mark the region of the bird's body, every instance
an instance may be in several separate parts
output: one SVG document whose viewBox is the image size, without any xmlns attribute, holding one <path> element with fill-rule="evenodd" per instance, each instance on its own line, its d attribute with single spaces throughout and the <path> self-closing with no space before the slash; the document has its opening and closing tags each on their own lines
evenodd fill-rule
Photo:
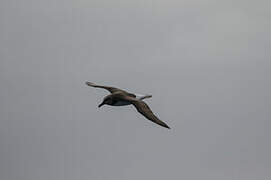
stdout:
<svg viewBox="0 0 271 180">
<path fill-rule="evenodd" d="M 115 106 L 125 106 L 133 104 L 130 101 L 124 100 L 115 96 L 114 92 L 113 94 L 108 95 L 111 96 L 113 98 L 113 102 L 112 104 L 108 104 L 108 105 Z M 126 95 L 137 99 L 140 100 L 147 98 L 150 98 L 151 96 L 152 95 L 147 95 L 133 94 L 130 93 Z"/>
<path fill-rule="evenodd" d="M 127 101 L 126 101 L 118 100 L 120 101 L 116 101 L 114 105 L 113 103 L 112 106 L 124 106 L 131 105 L 131 103 Z"/>
<path fill-rule="evenodd" d="M 88 82 L 86 82 L 87 85 L 92 87 L 101 88 L 108 90 L 111 94 L 107 95 L 103 100 L 103 102 L 97 107 L 100 107 L 104 105 L 105 104 L 112 106 L 119 106 L 134 105 L 139 113 L 140 113 L 148 119 L 164 127 L 169 128 L 169 126 L 165 123 L 157 118 L 153 113 L 146 103 L 142 100 L 144 99 L 152 97 L 151 95 L 145 95 L 135 94 L 129 93 L 123 90 L 117 88 L 105 86 L 96 85 L 96 84 Z"/>
</svg>

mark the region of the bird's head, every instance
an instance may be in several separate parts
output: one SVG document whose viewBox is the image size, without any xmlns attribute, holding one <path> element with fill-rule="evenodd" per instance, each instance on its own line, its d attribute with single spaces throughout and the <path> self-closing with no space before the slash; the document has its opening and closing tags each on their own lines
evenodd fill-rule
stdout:
<svg viewBox="0 0 271 180">
<path fill-rule="evenodd" d="M 111 97 L 110 96 L 106 96 L 103 100 L 101 104 L 98 105 L 99 108 L 104 105 L 107 104 L 108 105 L 112 105 L 113 103 L 113 101 Z"/>
</svg>

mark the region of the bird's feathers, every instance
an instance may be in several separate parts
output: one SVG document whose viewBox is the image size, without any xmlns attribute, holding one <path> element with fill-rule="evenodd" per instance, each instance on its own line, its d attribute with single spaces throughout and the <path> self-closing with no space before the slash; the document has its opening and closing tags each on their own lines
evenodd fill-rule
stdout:
<svg viewBox="0 0 271 180">
<path fill-rule="evenodd" d="M 103 86 L 95 84 L 90 82 L 86 82 L 87 85 L 93 87 L 98 88 L 102 88 L 107 90 L 111 93 L 113 93 L 119 91 L 123 91 L 123 90 L 113 87 L 107 86 Z"/>
<path fill-rule="evenodd" d="M 123 102 L 127 102 L 127 104 L 133 104 L 139 113 L 140 113 L 149 120 L 166 128 L 170 129 L 170 127 L 165 123 L 156 117 L 151 110 L 147 104 L 143 101 L 141 100 L 143 99 L 152 97 L 151 95 L 143 96 L 139 98 L 137 98 L 135 94 L 132 94 L 120 89 L 113 87 L 96 85 L 96 84 L 90 82 L 86 82 L 87 85 L 93 87 L 98 88 L 102 88 L 107 90 L 112 93 L 111 94 L 107 96 L 109 96 L 113 99 L 117 101 Z"/>
<path fill-rule="evenodd" d="M 130 97 L 126 96 L 121 93 L 118 93 L 116 94 L 117 98 L 127 101 L 131 102 L 131 104 L 133 104 L 139 113 L 140 113 L 149 120 L 166 128 L 170 129 L 170 127 L 165 123 L 159 119 L 154 115 L 152 111 L 147 104 L 143 101 L 139 99 L 133 98 L 135 97 Z"/>
<path fill-rule="evenodd" d="M 151 121 L 164 127 L 170 129 L 170 127 L 165 123 L 156 117 L 153 113 L 149 107 L 145 102 L 141 100 L 136 100 L 138 101 L 133 101 L 132 103 L 135 107 L 139 113 L 140 113 L 145 117 Z"/>
</svg>

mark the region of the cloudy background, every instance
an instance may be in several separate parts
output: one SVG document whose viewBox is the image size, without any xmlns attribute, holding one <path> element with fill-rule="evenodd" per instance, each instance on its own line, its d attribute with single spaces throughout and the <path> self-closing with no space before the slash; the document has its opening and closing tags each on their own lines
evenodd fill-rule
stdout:
<svg viewBox="0 0 271 180">
<path fill-rule="evenodd" d="M 75 0 L 0 0 L 0 172 L 0 179 L 7 180 L 135 180 L 143 179 L 154 180 L 176 179 L 193 180 L 269 180 L 271 176 L 271 121 L 271 90 L 271 24 L 270 1 L 266 0 L 204 0 Z M 86 80 L 101 84 L 117 86 L 132 92 L 153 94 L 153 98 L 146 100 L 154 112 L 173 129 L 169 130 L 145 120 L 132 106 L 96 108 L 108 92 L 88 87 L 84 84 Z"/>
</svg>

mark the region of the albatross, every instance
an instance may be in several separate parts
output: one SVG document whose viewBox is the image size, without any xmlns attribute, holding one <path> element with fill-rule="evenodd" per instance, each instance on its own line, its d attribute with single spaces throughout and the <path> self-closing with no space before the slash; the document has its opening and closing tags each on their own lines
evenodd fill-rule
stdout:
<svg viewBox="0 0 271 180">
<path fill-rule="evenodd" d="M 105 96 L 101 104 L 98 105 L 99 108 L 104 105 L 117 106 L 123 106 L 130 105 L 132 104 L 137 110 L 140 113 L 149 120 L 157 124 L 166 128 L 170 129 L 170 127 L 165 123 L 159 119 L 154 115 L 152 111 L 149 107 L 143 100 L 144 99 L 153 97 L 150 95 L 143 95 L 130 93 L 118 88 L 108 86 L 104 86 L 98 85 L 94 83 L 88 82 L 86 82 L 86 85 L 96 88 L 100 88 L 108 90 L 111 94 Z"/>
</svg>

